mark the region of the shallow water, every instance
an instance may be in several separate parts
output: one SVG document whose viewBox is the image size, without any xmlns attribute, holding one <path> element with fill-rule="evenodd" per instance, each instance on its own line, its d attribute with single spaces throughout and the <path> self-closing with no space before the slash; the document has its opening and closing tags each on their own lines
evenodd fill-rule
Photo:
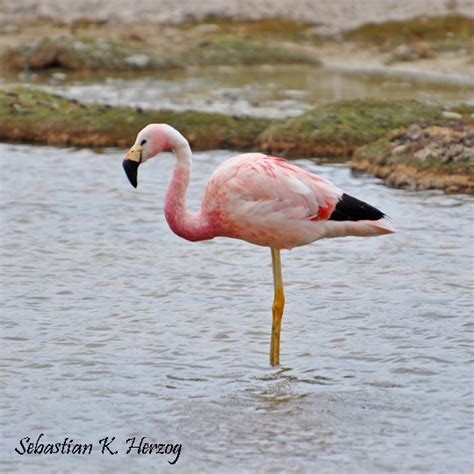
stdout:
<svg viewBox="0 0 474 474">
<path fill-rule="evenodd" d="M 52 91 L 85 102 L 94 103 L 99 102 L 114 105 L 129 105 L 146 108 L 166 108 L 176 110 L 187 110 L 192 109 L 231 114 L 276 117 L 295 116 L 318 104 L 346 99 L 416 99 L 426 102 L 443 103 L 474 102 L 474 85 L 442 84 L 419 80 L 379 76 L 371 74 L 340 72 L 320 67 L 295 65 L 271 66 L 205 67 L 151 74 L 145 77 L 132 74 L 125 74 L 99 78 L 95 76 L 67 75 L 64 83 L 58 82 L 57 75 L 36 77 L 36 81 Z M 45 86 L 45 81 L 52 84 Z"/>
<path fill-rule="evenodd" d="M 350 473 L 397 472 L 472 472 L 472 301 L 472 198 L 431 192 L 410 192 L 383 187 L 378 180 L 362 175 L 354 177 L 345 165 L 319 165 L 306 159 L 298 162 L 391 214 L 399 234 L 371 239 L 347 238 L 320 242 L 282 254 L 287 303 L 282 332 L 282 368 L 270 368 L 267 363 L 271 320 L 272 284 L 270 251 L 226 238 L 194 244 L 177 238 L 167 227 L 161 205 L 174 161 L 168 153 L 142 167 L 138 191 L 131 188 L 121 170 L 122 149 L 99 154 L 90 151 L 1 144 L 0 151 L 2 170 L 1 200 L 2 294 L 2 472 L 289 472 Z M 62 442 L 66 436 L 82 443 L 95 443 L 92 455 L 17 455 L 14 450 L 25 435 L 35 439 L 44 432 L 46 442 Z M 182 443 L 181 457 L 173 467 L 168 464 L 169 455 L 125 455 L 125 440 L 131 436 L 147 436 L 150 441 Z M 189 207 L 196 208 L 207 176 L 229 152 L 196 153 Z M 99 454 L 98 439 L 116 435 L 117 456 Z"/>
</svg>

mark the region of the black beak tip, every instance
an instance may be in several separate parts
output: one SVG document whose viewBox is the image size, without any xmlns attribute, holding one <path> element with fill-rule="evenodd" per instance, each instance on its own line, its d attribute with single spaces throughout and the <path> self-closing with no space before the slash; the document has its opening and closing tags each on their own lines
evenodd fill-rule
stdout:
<svg viewBox="0 0 474 474">
<path fill-rule="evenodd" d="M 127 177 L 134 188 L 137 188 L 137 173 L 138 167 L 140 163 L 132 160 L 124 159 L 122 165 L 123 163 L 123 168 Z"/>
</svg>

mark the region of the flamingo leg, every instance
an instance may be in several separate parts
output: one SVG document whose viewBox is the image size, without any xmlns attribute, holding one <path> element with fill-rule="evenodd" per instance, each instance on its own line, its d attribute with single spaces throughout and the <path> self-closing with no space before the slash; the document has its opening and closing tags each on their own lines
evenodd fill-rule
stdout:
<svg viewBox="0 0 474 474">
<path fill-rule="evenodd" d="M 280 340 L 281 324 L 285 301 L 282 276 L 280 256 L 280 250 L 278 249 L 271 248 L 274 286 L 274 300 L 272 308 L 273 319 L 272 326 L 272 330 L 270 350 L 270 362 L 271 366 L 277 366 L 280 362 Z"/>
</svg>

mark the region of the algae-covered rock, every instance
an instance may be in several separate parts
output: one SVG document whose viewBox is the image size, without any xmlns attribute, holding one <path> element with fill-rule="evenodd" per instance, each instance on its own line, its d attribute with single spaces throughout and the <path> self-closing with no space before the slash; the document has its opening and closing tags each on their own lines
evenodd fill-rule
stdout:
<svg viewBox="0 0 474 474">
<path fill-rule="evenodd" d="M 417 43 L 406 45 L 408 44 L 402 44 L 394 48 L 386 62 L 388 64 L 396 62 L 405 62 L 416 61 L 422 59 L 430 59 L 436 57 L 437 53 L 436 49 L 429 43 L 423 42 L 417 42 Z"/>
<path fill-rule="evenodd" d="M 446 121 L 442 115 L 442 111 L 437 107 L 412 101 L 355 100 L 332 103 L 319 106 L 297 117 L 275 124 L 263 132 L 259 139 L 262 148 L 273 153 L 282 153 L 288 156 L 294 156 L 296 152 L 303 156 L 334 156 L 349 155 L 360 146 L 378 139 L 383 136 L 389 131 L 400 127 L 419 119 L 432 123 Z"/>
<path fill-rule="evenodd" d="M 255 139 L 271 122 L 267 119 L 244 117 L 232 117 L 221 114 L 207 113 L 190 111 L 182 112 L 163 110 L 144 110 L 127 107 L 113 107 L 101 105 L 86 105 L 45 92 L 26 88 L 17 88 L 0 91 L 0 140 L 28 143 L 42 143 L 54 145 L 67 145 L 97 147 L 110 146 L 126 147 L 133 143 L 137 132 L 149 123 L 169 123 L 183 133 L 195 149 L 213 149 L 218 148 L 243 149 L 254 149 Z"/>
<path fill-rule="evenodd" d="M 70 70 L 129 71 L 136 70 L 157 70 L 178 66 L 175 62 L 169 59 L 152 54 L 142 47 L 126 42 L 111 41 L 100 39 L 66 37 L 68 38 L 44 39 L 14 48 L 6 52 L 2 59 L 3 66 L 8 70 L 43 70 L 56 68 Z"/>
<path fill-rule="evenodd" d="M 474 194 L 474 122 L 466 120 L 456 120 L 442 126 L 428 124 L 421 122 L 411 124 L 359 149 L 352 157 L 351 165 L 354 169 L 366 171 L 384 179 L 387 184 L 396 187 L 415 189 L 442 189 L 448 192 L 461 192 Z"/>
<path fill-rule="evenodd" d="M 167 37 L 159 48 L 139 41 L 112 41 L 99 36 L 95 38 L 76 35 L 30 41 L 8 50 L 2 56 L 2 66 L 7 70 L 15 71 L 22 70 L 41 70 L 57 68 L 69 70 L 120 71 L 144 71 L 183 67 L 189 65 L 228 65 L 251 64 L 321 64 L 313 51 L 307 51 L 298 45 L 268 38 L 248 38 L 233 34 L 209 34 L 200 33 L 194 40 L 186 35 L 179 41 Z M 161 51 L 160 56 L 155 52 Z"/>
<path fill-rule="evenodd" d="M 180 57 L 180 61 L 185 64 L 200 65 L 233 65 L 244 64 L 248 65 L 257 64 L 312 64 L 319 65 L 320 62 L 313 52 L 308 52 L 287 43 L 277 42 L 268 39 L 256 40 L 230 35 L 218 35 L 201 42 L 183 53 Z"/>
<path fill-rule="evenodd" d="M 381 23 L 368 23 L 344 34 L 344 39 L 357 42 L 362 44 L 375 45 L 383 49 L 390 50 L 400 47 L 405 51 L 411 49 L 410 45 L 414 45 L 419 49 L 422 43 L 428 48 L 435 48 L 441 51 L 455 51 L 462 47 L 467 47 L 473 52 L 472 38 L 474 34 L 474 19 L 459 15 L 446 15 L 434 17 L 417 17 L 409 20 L 389 21 Z"/>
</svg>

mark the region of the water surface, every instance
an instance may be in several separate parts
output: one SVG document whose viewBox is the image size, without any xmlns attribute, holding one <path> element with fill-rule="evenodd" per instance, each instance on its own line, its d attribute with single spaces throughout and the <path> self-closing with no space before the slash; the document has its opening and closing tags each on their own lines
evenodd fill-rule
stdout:
<svg viewBox="0 0 474 474">
<path fill-rule="evenodd" d="M 272 282 L 270 251 L 228 238 L 193 244 L 178 238 L 168 229 L 162 213 L 164 195 L 174 161 L 168 153 L 141 167 L 138 191 L 129 186 L 120 166 L 124 150 L 92 151 L 1 144 L 1 173 L 2 329 L 2 472 L 284 472 L 357 473 L 389 472 L 472 473 L 472 291 L 472 198 L 435 192 L 410 192 L 391 189 L 364 175 L 353 176 L 345 165 L 321 165 L 306 159 L 298 163 L 334 181 L 347 192 L 367 200 L 391 215 L 400 234 L 370 239 L 347 238 L 323 241 L 282 254 L 287 303 L 282 332 L 282 368 L 270 368 L 267 363 L 271 322 Z M 49 442 L 61 442 L 67 436 L 78 442 L 96 442 L 105 436 L 117 436 L 118 456 L 104 456 L 95 451 L 86 459 L 79 456 L 18 456 L 13 450 L 23 436 L 35 437 L 43 431 Z M 168 465 L 166 456 L 124 455 L 124 440 L 132 435 L 184 445 L 176 465 Z M 196 209 L 207 177 L 229 151 L 196 153 L 189 207 Z"/>
</svg>

